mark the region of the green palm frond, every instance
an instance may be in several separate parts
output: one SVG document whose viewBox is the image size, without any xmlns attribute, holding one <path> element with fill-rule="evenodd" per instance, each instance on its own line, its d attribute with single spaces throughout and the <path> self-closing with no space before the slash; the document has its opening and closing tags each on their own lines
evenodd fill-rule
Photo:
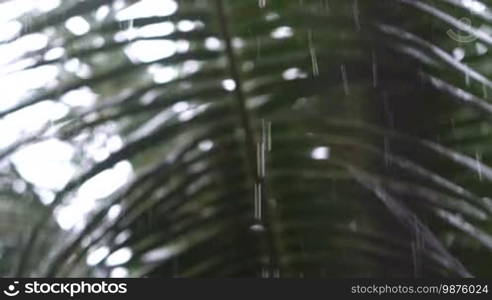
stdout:
<svg viewBox="0 0 492 300">
<path fill-rule="evenodd" d="M 56 196 L 49 206 L 41 206 L 18 234 L 24 236 L 9 275 L 26 276 L 106 276 L 111 268 L 102 261 L 95 266 L 86 266 L 87 255 L 99 248 L 108 247 L 106 255 L 130 249 L 133 256 L 121 264 L 134 276 L 217 277 L 286 276 L 398 277 L 423 276 L 491 276 L 485 262 L 492 259 L 492 201 L 489 197 L 491 176 L 490 127 L 492 85 L 492 60 L 490 56 L 492 13 L 489 1 L 471 1 L 482 8 L 474 11 L 465 1 L 353 0 L 326 1 L 236 0 L 180 0 L 173 14 L 118 20 L 116 0 L 65 1 L 51 12 L 24 16 L 21 34 L 2 43 L 5 47 L 33 33 L 44 33 L 50 38 L 46 47 L 20 56 L 23 71 L 51 65 L 60 68 L 56 85 L 29 92 L 25 98 L 0 111 L 1 119 L 44 101 L 60 102 L 64 95 L 87 87 L 98 96 L 95 104 L 87 108 L 71 107 L 69 113 L 35 135 L 22 140 L 0 153 L 0 159 L 5 160 L 20 147 L 48 136 L 76 145 L 90 141 L 97 133 L 111 126 L 123 139 L 125 144 L 102 161 L 92 161 L 82 152 L 80 171 Z M 136 174 L 127 185 L 99 202 L 81 230 L 65 233 L 53 227 L 54 211 L 68 202 L 85 182 L 124 161 L 130 161 Z M 128 47 L 161 40 L 162 55 L 148 61 L 128 58 Z M 63 26 L 67 19 L 81 15 L 90 25 L 90 32 L 75 36 Z M 45 234 L 49 229 L 65 237 L 47 250 Z M 169 68 L 169 80 L 154 80 L 151 73 L 155 69 Z M 459 43 L 448 36 L 449 30 L 473 38 L 471 43 Z M 159 25 L 164 32 L 151 35 L 141 34 L 142 28 Z M 108 218 L 108 213 L 116 204 L 122 208 L 118 217 Z M 101 21 L 95 13 L 106 5 L 110 12 Z M 54 49 L 63 49 L 63 55 L 53 57 L 47 54 Z M 465 26 L 462 16 L 483 27 Z M 67 70 L 66 63 L 76 61 L 79 69 Z M 119 1 L 127 6 L 139 1 Z"/>
</svg>

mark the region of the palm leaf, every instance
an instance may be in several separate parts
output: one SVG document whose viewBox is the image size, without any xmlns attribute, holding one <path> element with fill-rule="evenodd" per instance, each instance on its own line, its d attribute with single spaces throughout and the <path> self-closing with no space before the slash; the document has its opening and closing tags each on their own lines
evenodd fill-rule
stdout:
<svg viewBox="0 0 492 300">
<path fill-rule="evenodd" d="M 390 0 L 370 1 L 180 0 L 171 15 L 145 16 L 128 20 L 118 19 L 116 1 L 65 1 L 53 11 L 21 17 L 24 26 L 19 35 L 3 42 L 4 48 L 35 32 L 51 35 L 47 47 L 20 55 L 18 62 L 29 61 L 18 72 L 56 65 L 60 71 L 57 85 L 36 90 L 0 112 L 0 118 L 6 118 L 44 101 L 62 102 L 64 95 L 87 87 L 98 96 L 95 104 L 87 108 L 71 107 L 70 112 L 34 137 L 23 138 L 0 154 L 0 159 L 6 160 L 21 147 L 49 137 L 76 145 L 81 139 L 85 142 L 112 125 L 125 144 L 102 161 L 93 161 L 82 150 L 80 171 L 30 223 L 19 235 L 27 235 L 16 247 L 21 248 L 8 275 L 75 276 L 107 276 L 114 267 L 127 267 L 131 276 L 177 276 L 181 277 L 322 276 L 490 276 L 483 262 L 492 258 L 490 179 L 489 127 L 491 76 L 489 49 L 492 39 L 486 28 L 465 26 L 460 18 L 467 15 L 474 24 L 491 25 L 492 15 L 488 3 L 475 1 L 480 10 L 455 0 L 425 1 Z M 53 228 L 54 212 L 67 203 L 84 184 L 123 161 L 131 162 L 136 174 L 128 184 L 100 202 L 80 230 L 63 233 Z M 152 41 L 166 41 L 178 48 L 173 55 L 147 60 L 128 59 L 128 47 Z M 65 21 L 80 15 L 92 26 L 85 35 L 73 35 L 64 28 Z M 152 80 L 152 68 L 170 67 L 176 76 L 164 81 Z M 116 266 L 106 263 L 112 254 L 131 249 L 132 257 Z M 44 236 L 50 230 L 66 237 L 47 252 Z M 175 30 L 145 36 L 145 27 L 173 23 Z M 471 44 L 458 44 L 445 33 L 450 29 L 474 38 Z M 100 248 L 109 249 L 101 261 L 93 266 L 86 265 L 86 258 Z M 74 59 L 91 72 L 68 71 L 65 64 Z M 62 47 L 64 55 L 51 59 L 47 52 Z M 96 12 L 107 5 L 110 14 L 102 19 L 96 17 Z M 117 218 L 107 217 L 114 206 L 122 207 Z M 127 7 L 139 1 L 123 1 Z"/>
</svg>

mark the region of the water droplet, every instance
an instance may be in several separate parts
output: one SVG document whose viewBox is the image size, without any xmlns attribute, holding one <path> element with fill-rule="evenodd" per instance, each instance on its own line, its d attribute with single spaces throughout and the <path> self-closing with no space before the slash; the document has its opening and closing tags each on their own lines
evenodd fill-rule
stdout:
<svg viewBox="0 0 492 300">
<path fill-rule="evenodd" d="M 255 192 L 254 199 L 254 216 L 256 220 L 261 220 L 262 216 L 262 187 L 261 183 L 260 183 L 255 184 L 254 194 Z"/>
<path fill-rule="evenodd" d="M 313 76 L 319 76 L 319 69 L 317 56 L 316 51 L 313 40 L 312 32 L 310 29 L 308 32 L 309 50 L 311 58 Z"/>
<path fill-rule="evenodd" d="M 341 67 L 341 73 L 343 84 L 344 92 L 347 97 L 350 93 L 350 89 L 349 87 L 347 73 L 345 65 L 342 64 Z"/>
<path fill-rule="evenodd" d="M 482 169 L 481 154 L 477 151 L 475 154 L 475 158 L 477 173 L 480 181 L 482 181 Z"/>
<path fill-rule="evenodd" d="M 358 0 L 354 0 L 352 6 L 353 16 L 355 24 L 356 30 L 359 31 L 360 31 L 361 28 L 360 23 L 360 12 L 358 6 Z"/>
<path fill-rule="evenodd" d="M 373 83 L 373 87 L 377 87 L 378 83 L 378 71 L 377 58 L 375 52 L 372 52 L 372 65 Z"/>
</svg>

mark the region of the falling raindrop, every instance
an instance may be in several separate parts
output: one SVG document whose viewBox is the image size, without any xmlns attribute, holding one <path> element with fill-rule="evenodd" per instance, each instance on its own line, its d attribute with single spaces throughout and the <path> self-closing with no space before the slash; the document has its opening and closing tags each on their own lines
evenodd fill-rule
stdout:
<svg viewBox="0 0 492 300">
<path fill-rule="evenodd" d="M 378 83 L 378 73 L 377 58 L 375 53 L 373 50 L 372 55 L 372 67 L 373 83 L 373 87 L 377 87 Z"/>
<path fill-rule="evenodd" d="M 389 155 L 390 149 L 389 142 L 387 137 L 385 137 L 384 140 L 384 159 L 386 167 L 389 167 L 390 165 L 390 159 L 388 153 Z"/>
<path fill-rule="evenodd" d="M 257 166 L 258 176 L 259 178 L 263 178 L 265 175 L 265 144 L 263 140 L 257 143 Z"/>
<path fill-rule="evenodd" d="M 477 150 L 475 154 L 475 159 L 477 172 L 479 179 L 479 181 L 482 181 L 482 168 L 481 155 Z"/>
<path fill-rule="evenodd" d="M 265 8 L 266 6 L 266 1 L 268 0 L 259 0 L 259 7 L 261 8 Z"/>
<path fill-rule="evenodd" d="M 271 151 L 271 122 L 263 120 L 262 121 L 262 142 L 265 148 L 267 149 L 263 149 L 269 152 Z"/>
<path fill-rule="evenodd" d="M 360 31 L 361 28 L 360 23 L 360 12 L 358 6 L 358 0 L 354 0 L 352 6 L 353 16 L 355 24 L 356 30 L 359 31 Z"/>
<path fill-rule="evenodd" d="M 310 56 L 311 56 L 312 68 L 313 76 L 319 76 L 319 69 L 316 51 L 316 49 L 314 45 L 313 40 L 312 30 L 309 30 L 308 33 L 308 40 Z"/>
<path fill-rule="evenodd" d="M 261 184 L 257 184 L 259 183 L 255 184 L 255 190 L 254 188 L 255 195 L 254 208 L 255 208 L 254 212 L 254 216 L 256 220 L 261 220 L 262 216 L 262 188 Z"/>
<path fill-rule="evenodd" d="M 416 277 L 420 277 L 421 275 L 421 268 L 422 270 L 421 263 L 422 243 L 422 239 L 417 221 L 415 219 L 413 223 L 414 231 L 414 238 L 412 242 L 411 241 L 412 260 L 414 272 L 414 276 Z"/>
<path fill-rule="evenodd" d="M 262 223 L 262 213 L 263 185 L 263 180 L 266 174 L 266 152 L 271 150 L 271 123 L 264 120 L 262 120 L 261 138 L 257 145 L 257 175 L 256 182 L 254 188 L 254 218 L 257 222 L 250 227 L 251 231 L 259 232 L 263 232 L 265 229 Z"/>
<path fill-rule="evenodd" d="M 341 67 L 341 73 L 343 84 L 344 92 L 347 97 L 350 93 L 348 81 L 346 68 L 345 65 L 342 64 Z"/>
</svg>

